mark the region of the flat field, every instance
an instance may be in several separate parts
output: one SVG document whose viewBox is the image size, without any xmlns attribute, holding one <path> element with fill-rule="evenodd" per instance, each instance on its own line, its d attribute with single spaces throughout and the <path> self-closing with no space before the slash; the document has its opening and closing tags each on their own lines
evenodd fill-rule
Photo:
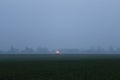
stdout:
<svg viewBox="0 0 120 80">
<path fill-rule="evenodd" d="M 90 55 L 77 55 L 77 54 L 72 55 L 66 54 L 68 55 L 43 55 L 33 54 L 35 55 L 23 54 L 16 55 L 14 54 L 10 55 L 6 54 L 7 55 L 0 55 L 0 80 L 120 80 L 120 55 L 94 55 L 96 54 Z"/>
</svg>

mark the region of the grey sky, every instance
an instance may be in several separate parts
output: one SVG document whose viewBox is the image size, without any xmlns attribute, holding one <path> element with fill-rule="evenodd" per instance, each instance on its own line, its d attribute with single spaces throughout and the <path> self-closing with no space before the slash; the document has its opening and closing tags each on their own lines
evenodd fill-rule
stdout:
<svg viewBox="0 0 120 80">
<path fill-rule="evenodd" d="M 7 49 L 12 45 L 13 45 L 18 48 L 23 48 L 26 46 L 34 47 L 41 46 L 51 48 L 87 48 L 93 46 L 98 46 L 107 47 L 109 46 L 120 47 L 120 0 L 0 0 L 0 49 Z"/>
</svg>

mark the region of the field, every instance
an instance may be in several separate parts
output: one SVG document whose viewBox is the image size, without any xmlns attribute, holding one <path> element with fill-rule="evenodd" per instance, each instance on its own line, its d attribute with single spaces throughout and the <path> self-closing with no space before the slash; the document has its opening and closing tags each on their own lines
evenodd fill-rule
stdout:
<svg viewBox="0 0 120 80">
<path fill-rule="evenodd" d="M 33 55 L 27 55 L 29 54 L 23 55 L 19 54 L 15 55 L 16 54 L 11 55 L 5 54 L 7 55 L 0 55 L 0 80 L 120 80 L 120 55 L 94 55 L 96 54 L 90 55 L 69 55 L 37 55 L 39 54 Z"/>
</svg>

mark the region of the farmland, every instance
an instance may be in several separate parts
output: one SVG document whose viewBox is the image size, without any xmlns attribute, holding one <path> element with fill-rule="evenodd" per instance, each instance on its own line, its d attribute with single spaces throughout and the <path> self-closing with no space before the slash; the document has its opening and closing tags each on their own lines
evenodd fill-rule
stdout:
<svg viewBox="0 0 120 80">
<path fill-rule="evenodd" d="M 0 80 L 120 80 L 120 55 L 101 55 L 92 54 L 86 55 L 80 55 L 76 54 L 72 55 L 57 55 L 51 54 L 53 55 L 48 55 L 30 54 L 32 55 L 26 54 L 6 54 L 7 55 L 1 54 L 0 57 Z"/>
</svg>

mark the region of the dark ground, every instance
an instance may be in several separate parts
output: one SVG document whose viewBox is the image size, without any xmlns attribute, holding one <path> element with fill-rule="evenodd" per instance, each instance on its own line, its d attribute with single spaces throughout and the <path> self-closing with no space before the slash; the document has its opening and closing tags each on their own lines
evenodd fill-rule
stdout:
<svg viewBox="0 0 120 80">
<path fill-rule="evenodd" d="M 120 80 L 120 55 L 68 55 L 70 56 L 66 55 L 0 55 L 0 80 Z"/>
</svg>

